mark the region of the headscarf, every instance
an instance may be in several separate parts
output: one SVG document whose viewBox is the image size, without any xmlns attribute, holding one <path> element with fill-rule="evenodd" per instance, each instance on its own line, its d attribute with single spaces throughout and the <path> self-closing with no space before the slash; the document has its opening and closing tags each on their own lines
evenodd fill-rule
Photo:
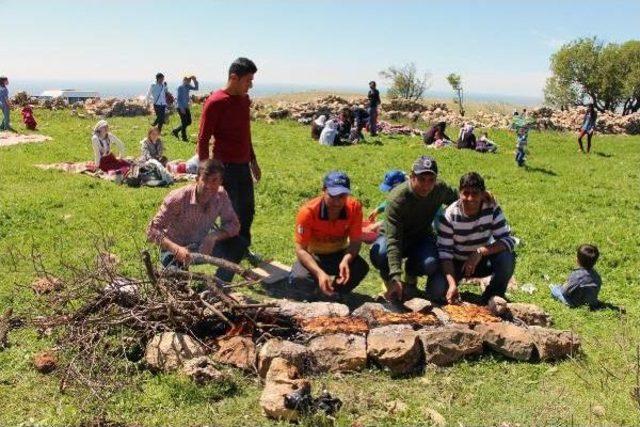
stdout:
<svg viewBox="0 0 640 427">
<path fill-rule="evenodd" d="M 93 129 L 93 132 L 97 134 L 100 129 L 104 127 L 108 126 L 108 122 L 105 120 L 101 120 L 97 122 Z"/>
</svg>

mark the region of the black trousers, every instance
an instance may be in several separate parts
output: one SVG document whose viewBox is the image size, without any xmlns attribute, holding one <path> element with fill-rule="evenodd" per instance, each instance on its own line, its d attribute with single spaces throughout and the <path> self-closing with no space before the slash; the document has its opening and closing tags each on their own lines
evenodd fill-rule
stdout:
<svg viewBox="0 0 640 427">
<path fill-rule="evenodd" d="M 166 112 L 166 106 L 164 105 L 158 105 L 154 104 L 154 111 L 156 115 L 155 121 L 152 124 L 152 126 L 157 126 L 160 131 L 161 131 L 163 126 L 165 122 Z"/>
<path fill-rule="evenodd" d="M 180 132 L 183 140 L 187 140 L 187 136 L 186 131 L 188 126 L 192 124 L 192 120 L 190 110 L 189 108 L 185 108 L 183 113 L 181 109 L 178 109 L 178 113 L 180 118 L 181 123 L 178 127 L 173 130 L 174 134 Z"/>
<path fill-rule="evenodd" d="M 289 285 L 294 288 L 295 294 L 306 300 L 322 299 L 326 298 L 319 288 L 319 284 L 316 278 L 297 260 L 292 267 L 289 280 Z M 337 293 L 343 295 L 349 293 L 358 286 L 367 274 L 369 270 L 369 266 L 365 260 L 361 257 L 357 256 L 350 265 L 350 278 L 348 282 L 336 289 Z M 339 265 L 345 255 L 345 251 L 341 251 L 336 253 L 323 255 L 314 255 L 314 258 L 322 270 L 329 275 L 334 276 L 339 276 Z"/>
<path fill-rule="evenodd" d="M 255 214 L 255 202 L 253 178 L 248 164 L 225 163 L 225 170 L 223 180 L 223 185 L 229 196 L 240 223 L 240 231 L 239 235 L 244 238 L 249 245 L 251 244 L 251 227 Z"/>
</svg>

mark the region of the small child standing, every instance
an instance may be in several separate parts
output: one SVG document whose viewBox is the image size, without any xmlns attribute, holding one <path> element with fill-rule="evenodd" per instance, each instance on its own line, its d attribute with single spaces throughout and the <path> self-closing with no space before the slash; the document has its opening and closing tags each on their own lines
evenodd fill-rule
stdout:
<svg viewBox="0 0 640 427">
<path fill-rule="evenodd" d="M 551 293 L 554 298 L 563 303 L 571 307 L 577 307 L 585 304 L 594 309 L 599 305 L 598 296 L 602 283 L 600 276 L 595 270 L 594 267 L 599 257 L 599 250 L 595 245 L 583 244 L 578 247 L 577 254 L 577 261 L 578 267 L 571 272 L 567 280 L 567 283 L 563 285 L 556 285 L 551 288 Z"/>
<path fill-rule="evenodd" d="M 28 130 L 36 130 L 37 126 L 37 123 L 33 114 L 33 111 L 31 106 L 27 105 L 27 106 L 23 107 L 21 111 L 22 119 L 23 117 L 23 122 Z"/>
<path fill-rule="evenodd" d="M 524 166 L 526 158 L 525 150 L 527 146 L 528 142 L 528 132 L 526 126 L 518 128 L 517 133 L 517 140 L 515 160 L 519 167 Z"/>
</svg>

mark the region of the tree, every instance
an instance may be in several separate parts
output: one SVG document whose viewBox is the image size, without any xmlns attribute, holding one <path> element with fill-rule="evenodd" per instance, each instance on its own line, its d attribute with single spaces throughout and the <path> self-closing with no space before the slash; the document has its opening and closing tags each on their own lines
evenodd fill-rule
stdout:
<svg viewBox="0 0 640 427">
<path fill-rule="evenodd" d="M 624 115 L 636 112 L 640 109 L 640 41 L 632 40 L 621 45 L 619 54 L 621 63 L 622 73 L 625 77 L 622 84 L 623 106 L 623 113 Z"/>
<path fill-rule="evenodd" d="M 545 104 L 549 106 L 563 110 L 565 110 L 571 107 L 579 105 L 582 103 L 582 98 L 580 94 L 580 88 L 575 85 L 565 85 L 561 84 L 557 76 L 552 76 L 547 79 L 544 89 Z"/>
<path fill-rule="evenodd" d="M 456 98 L 453 99 L 454 103 L 458 104 L 461 117 L 464 116 L 465 112 L 463 104 L 463 91 L 461 79 L 461 76 L 457 74 L 452 73 L 447 76 L 447 80 L 456 94 Z"/>
<path fill-rule="evenodd" d="M 547 81 L 545 89 L 545 99 L 547 103 L 557 106 L 567 106 L 573 104 L 580 104 L 589 99 L 599 111 L 614 111 L 622 106 L 623 115 L 640 110 L 640 41 L 631 40 L 621 45 L 599 41 L 595 37 L 578 39 L 564 45 L 551 56 L 550 67 L 553 74 Z"/>
<path fill-rule="evenodd" d="M 420 76 L 414 63 L 409 63 L 399 67 L 391 66 L 387 69 L 379 72 L 379 75 L 391 83 L 387 93 L 390 98 L 399 98 L 414 101 L 421 99 L 424 93 L 430 86 L 430 74 L 425 73 Z"/>
</svg>

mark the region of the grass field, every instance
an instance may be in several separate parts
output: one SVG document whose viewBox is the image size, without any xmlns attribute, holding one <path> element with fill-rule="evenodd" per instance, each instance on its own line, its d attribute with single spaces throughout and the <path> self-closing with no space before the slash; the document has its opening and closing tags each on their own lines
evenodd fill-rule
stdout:
<svg viewBox="0 0 640 427">
<path fill-rule="evenodd" d="M 500 146 L 499 155 L 485 155 L 455 150 L 434 151 L 444 180 L 454 185 L 463 173 L 474 169 L 484 175 L 488 186 L 499 200 L 516 235 L 521 239 L 516 275 L 519 284 L 532 283 L 538 289 L 531 295 L 515 290 L 511 296 L 514 301 L 535 302 L 553 315 L 557 328 L 575 330 L 582 338 L 584 356 L 559 363 L 525 364 L 490 356 L 444 369 L 429 369 L 422 375 L 396 379 L 375 369 L 351 375 L 317 377 L 312 380 L 316 391 L 324 385 L 345 402 L 337 420 L 338 425 L 430 425 L 426 410 L 435 409 L 452 425 L 497 425 L 504 423 L 527 425 L 640 425 L 640 408 L 630 394 L 637 385 L 637 348 L 640 343 L 640 270 L 639 191 L 640 137 L 596 135 L 594 152 L 590 156 L 578 155 L 574 134 L 531 132 L 527 169 L 517 168 L 513 159 L 514 136 L 498 130 L 490 134 Z M 35 169 L 33 163 L 91 160 L 90 133 L 95 120 L 74 118 L 65 111 L 36 111 L 41 132 L 54 138 L 49 143 L 0 148 L 0 310 L 12 305 L 18 314 L 29 314 L 33 294 L 27 286 L 35 278 L 28 254 L 35 248 L 57 275 L 67 274 L 58 269 L 60 258 L 73 263 L 89 262 L 95 256 L 94 243 L 106 235 L 113 237 L 113 251 L 121 257 L 125 273 L 140 274 L 139 250 L 145 245 L 144 229 L 169 189 L 131 189 L 88 177 Z M 59 394 L 57 376 L 39 374 L 30 366 L 34 352 L 52 345 L 50 339 L 39 339 L 33 329 L 23 328 L 10 333 L 10 348 L 0 353 L 0 425 L 76 425 L 102 414 L 109 420 L 140 425 L 268 425 L 257 403 L 261 388 L 256 380 L 236 374 L 231 385 L 198 388 L 174 375 L 154 375 L 144 371 L 131 376 L 129 385 L 114 395 L 96 399 L 81 389 Z M 318 193 L 326 170 L 341 169 L 350 173 L 354 193 L 369 210 L 383 198 L 377 187 L 385 171 L 391 168 L 409 169 L 413 159 L 427 151 L 417 137 L 382 137 L 354 147 L 323 148 L 310 140 L 308 128 L 285 120 L 274 124 L 253 123 L 253 140 L 263 171 L 263 180 L 257 187 L 257 216 L 254 224 L 255 250 L 289 264 L 294 260 L 292 239 L 293 223 L 299 204 Z M 626 307 L 626 315 L 610 310 L 593 312 L 564 308 L 549 297 L 548 284 L 562 282 L 573 266 L 575 247 L 582 242 L 596 242 L 602 254 L 597 267 L 604 280 L 601 300 Z M 125 141 L 129 154 L 138 155 L 138 143 L 146 133 L 150 118 L 111 119 L 113 132 Z M 170 158 L 189 158 L 195 148 L 166 136 Z M 380 281 L 372 271 L 358 290 L 372 295 L 380 289 Z M 389 410 L 389 401 L 401 401 L 400 410 Z M 194 122 L 198 123 L 199 112 L 196 108 Z"/>
</svg>

